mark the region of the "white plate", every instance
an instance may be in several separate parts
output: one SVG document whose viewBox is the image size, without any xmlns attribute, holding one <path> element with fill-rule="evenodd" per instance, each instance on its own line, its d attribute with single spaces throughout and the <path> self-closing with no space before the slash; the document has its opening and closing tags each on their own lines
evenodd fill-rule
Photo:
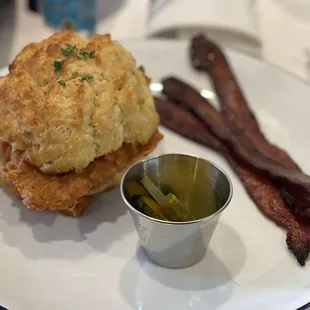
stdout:
<svg viewBox="0 0 310 310">
<path fill-rule="evenodd" d="M 239 310 L 243 309 L 260 310 L 293 310 L 310 300 L 310 260 L 304 268 L 299 267 L 296 261 L 288 251 L 285 242 L 285 232 L 263 217 L 246 193 L 242 185 L 225 161 L 215 153 L 163 129 L 165 138 L 158 150 L 165 152 L 176 152 L 194 154 L 209 159 L 223 167 L 231 176 L 234 186 L 234 196 L 231 204 L 223 214 L 210 245 L 210 249 L 205 259 L 195 266 L 182 270 L 170 270 L 151 265 L 139 249 L 137 236 L 130 217 L 117 189 L 101 195 L 95 199 L 94 205 L 84 217 L 77 219 L 46 213 L 28 212 L 19 201 L 15 201 L 1 190 L 0 195 L 0 304 L 14 310 L 41 310 L 130 309 L 165 310 L 204 309 Z M 245 91 L 251 105 L 269 138 L 288 150 L 306 172 L 310 173 L 310 150 L 308 142 L 310 130 L 310 87 L 275 69 L 250 58 L 229 51 L 229 57 Z M 173 73 L 201 88 L 211 89 L 205 76 L 194 73 L 189 64 L 187 42 L 151 41 L 147 42 L 128 42 L 124 43 L 155 81 L 166 75 Z"/>
</svg>

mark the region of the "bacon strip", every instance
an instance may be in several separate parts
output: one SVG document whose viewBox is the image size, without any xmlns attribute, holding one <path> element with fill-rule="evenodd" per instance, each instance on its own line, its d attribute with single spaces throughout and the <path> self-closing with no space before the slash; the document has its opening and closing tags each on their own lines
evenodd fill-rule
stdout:
<svg viewBox="0 0 310 310">
<path fill-rule="evenodd" d="M 296 174 L 306 176 L 295 162 L 289 156 L 285 151 L 267 141 L 262 132 L 254 115 L 251 111 L 233 73 L 225 56 L 218 46 L 203 36 L 193 37 L 191 48 L 191 58 L 193 65 L 196 69 L 208 72 L 210 76 L 220 101 L 225 119 L 225 123 L 233 134 L 244 139 L 243 146 L 252 142 L 260 154 L 267 156 L 268 160 L 280 166 L 278 169 L 285 173 L 285 169 L 290 169 L 294 170 Z M 298 186 L 298 180 L 293 178 L 289 184 L 285 180 L 276 178 L 275 180 L 280 188 L 282 197 L 295 213 L 302 216 L 310 217 L 310 191 L 308 186 Z M 269 170 L 271 177 L 274 177 L 275 170 Z M 254 162 L 258 163 L 260 158 L 253 158 L 251 153 Z M 270 165 L 268 169 L 273 169 Z"/>
<path fill-rule="evenodd" d="M 218 46 L 204 36 L 200 35 L 193 38 L 191 48 L 191 58 L 193 66 L 197 69 L 207 72 L 211 78 L 213 85 L 221 104 L 222 112 L 226 120 L 233 128 L 239 132 L 243 132 L 253 140 L 256 147 L 266 156 L 276 161 L 281 162 L 282 166 L 289 168 L 293 168 L 301 171 L 297 164 L 290 157 L 287 152 L 277 146 L 270 143 L 265 137 L 260 128 L 257 120 L 254 114 L 249 108 L 246 100 L 241 90 L 225 56 Z"/>
<path fill-rule="evenodd" d="M 241 180 L 245 188 L 249 195 L 264 215 L 279 226 L 283 228 L 287 231 L 287 236 L 286 241 L 288 248 L 293 254 L 301 266 L 304 266 L 310 252 L 310 226 L 308 222 L 294 216 L 284 203 L 277 188 L 267 179 L 248 165 L 244 163 L 231 152 L 226 146 L 210 133 L 203 123 L 202 123 L 189 112 L 185 110 L 183 105 L 178 105 L 169 101 L 164 101 L 158 98 L 155 98 L 156 107 L 163 125 L 181 135 L 213 149 L 224 155 L 229 163 Z M 220 119 L 220 114 L 215 111 L 219 116 Z"/>
</svg>

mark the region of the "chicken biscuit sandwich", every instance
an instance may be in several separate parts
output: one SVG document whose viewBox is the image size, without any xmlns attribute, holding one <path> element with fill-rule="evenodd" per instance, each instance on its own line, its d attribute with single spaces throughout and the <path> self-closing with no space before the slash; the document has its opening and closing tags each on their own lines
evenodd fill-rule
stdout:
<svg viewBox="0 0 310 310">
<path fill-rule="evenodd" d="M 43 41 L 26 46 L 10 65 L 8 75 L 0 79 L 0 116 L 1 164 L 0 179 L 3 185 L 19 195 L 28 209 L 60 211 L 69 215 L 78 216 L 89 206 L 89 196 L 118 184 L 123 173 L 132 163 L 145 156 L 153 150 L 162 137 L 157 128 L 159 120 L 149 88 L 149 81 L 141 68 L 137 68 L 135 60 L 120 44 L 112 40 L 109 35 L 95 35 L 86 39 L 71 31 L 62 31 Z"/>
</svg>

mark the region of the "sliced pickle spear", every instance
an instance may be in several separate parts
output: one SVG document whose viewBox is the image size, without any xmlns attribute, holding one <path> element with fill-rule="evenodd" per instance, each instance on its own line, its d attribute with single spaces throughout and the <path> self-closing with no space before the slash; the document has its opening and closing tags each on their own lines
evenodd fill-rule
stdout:
<svg viewBox="0 0 310 310">
<path fill-rule="evenodd" d="M 168 221 L 168 219 L 164 216 L 163 211 L 160 205 L 153 199 L 148 196 L 141 196 L 137 201 L 138 206 L 141 211 L 147 215 L 154 218 Z"/>
<path fill-rule="evenodd" d="M 195 218 L 185 206 L 174 194 L 170 192 L 167 196 L 166 194 L 166 198 L 176 211 L 180 220 L 183 221 L 190 221 L 195 220 Z"/>
<path fill-rule="evenodd" d="M 155 184 L 146 176 L 144 176 L 141 181 L 141 182 L 146 189 L 162 208 L 164 212 L 164 215 L 171 221 L 181 221 L 176 211 L 168 201 L 165 196 Z"/>
<path fill-rule="evenodd" d="M 150 196 L 147 190 L 142 186 L 140 182 L 132 180 L 128 180 L 125 185 L 125 189 L 129 198 L 134 200 L 140 197 L 141 196 Z"/>
</svg>

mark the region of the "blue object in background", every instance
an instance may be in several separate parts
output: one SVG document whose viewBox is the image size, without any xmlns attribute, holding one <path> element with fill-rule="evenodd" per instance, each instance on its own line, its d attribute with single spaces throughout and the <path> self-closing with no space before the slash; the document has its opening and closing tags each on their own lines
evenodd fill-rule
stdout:
<svg viewBox="0 0 310 310">
<path fill-rule="evenodd" d="M 90 34 L 95 33 L 96 23 L 96 0 L 40 0 L 39 5 L 41 13 L 44 17 L 45 23 L 55 29 L 72 29 Z"/>
</svg>

